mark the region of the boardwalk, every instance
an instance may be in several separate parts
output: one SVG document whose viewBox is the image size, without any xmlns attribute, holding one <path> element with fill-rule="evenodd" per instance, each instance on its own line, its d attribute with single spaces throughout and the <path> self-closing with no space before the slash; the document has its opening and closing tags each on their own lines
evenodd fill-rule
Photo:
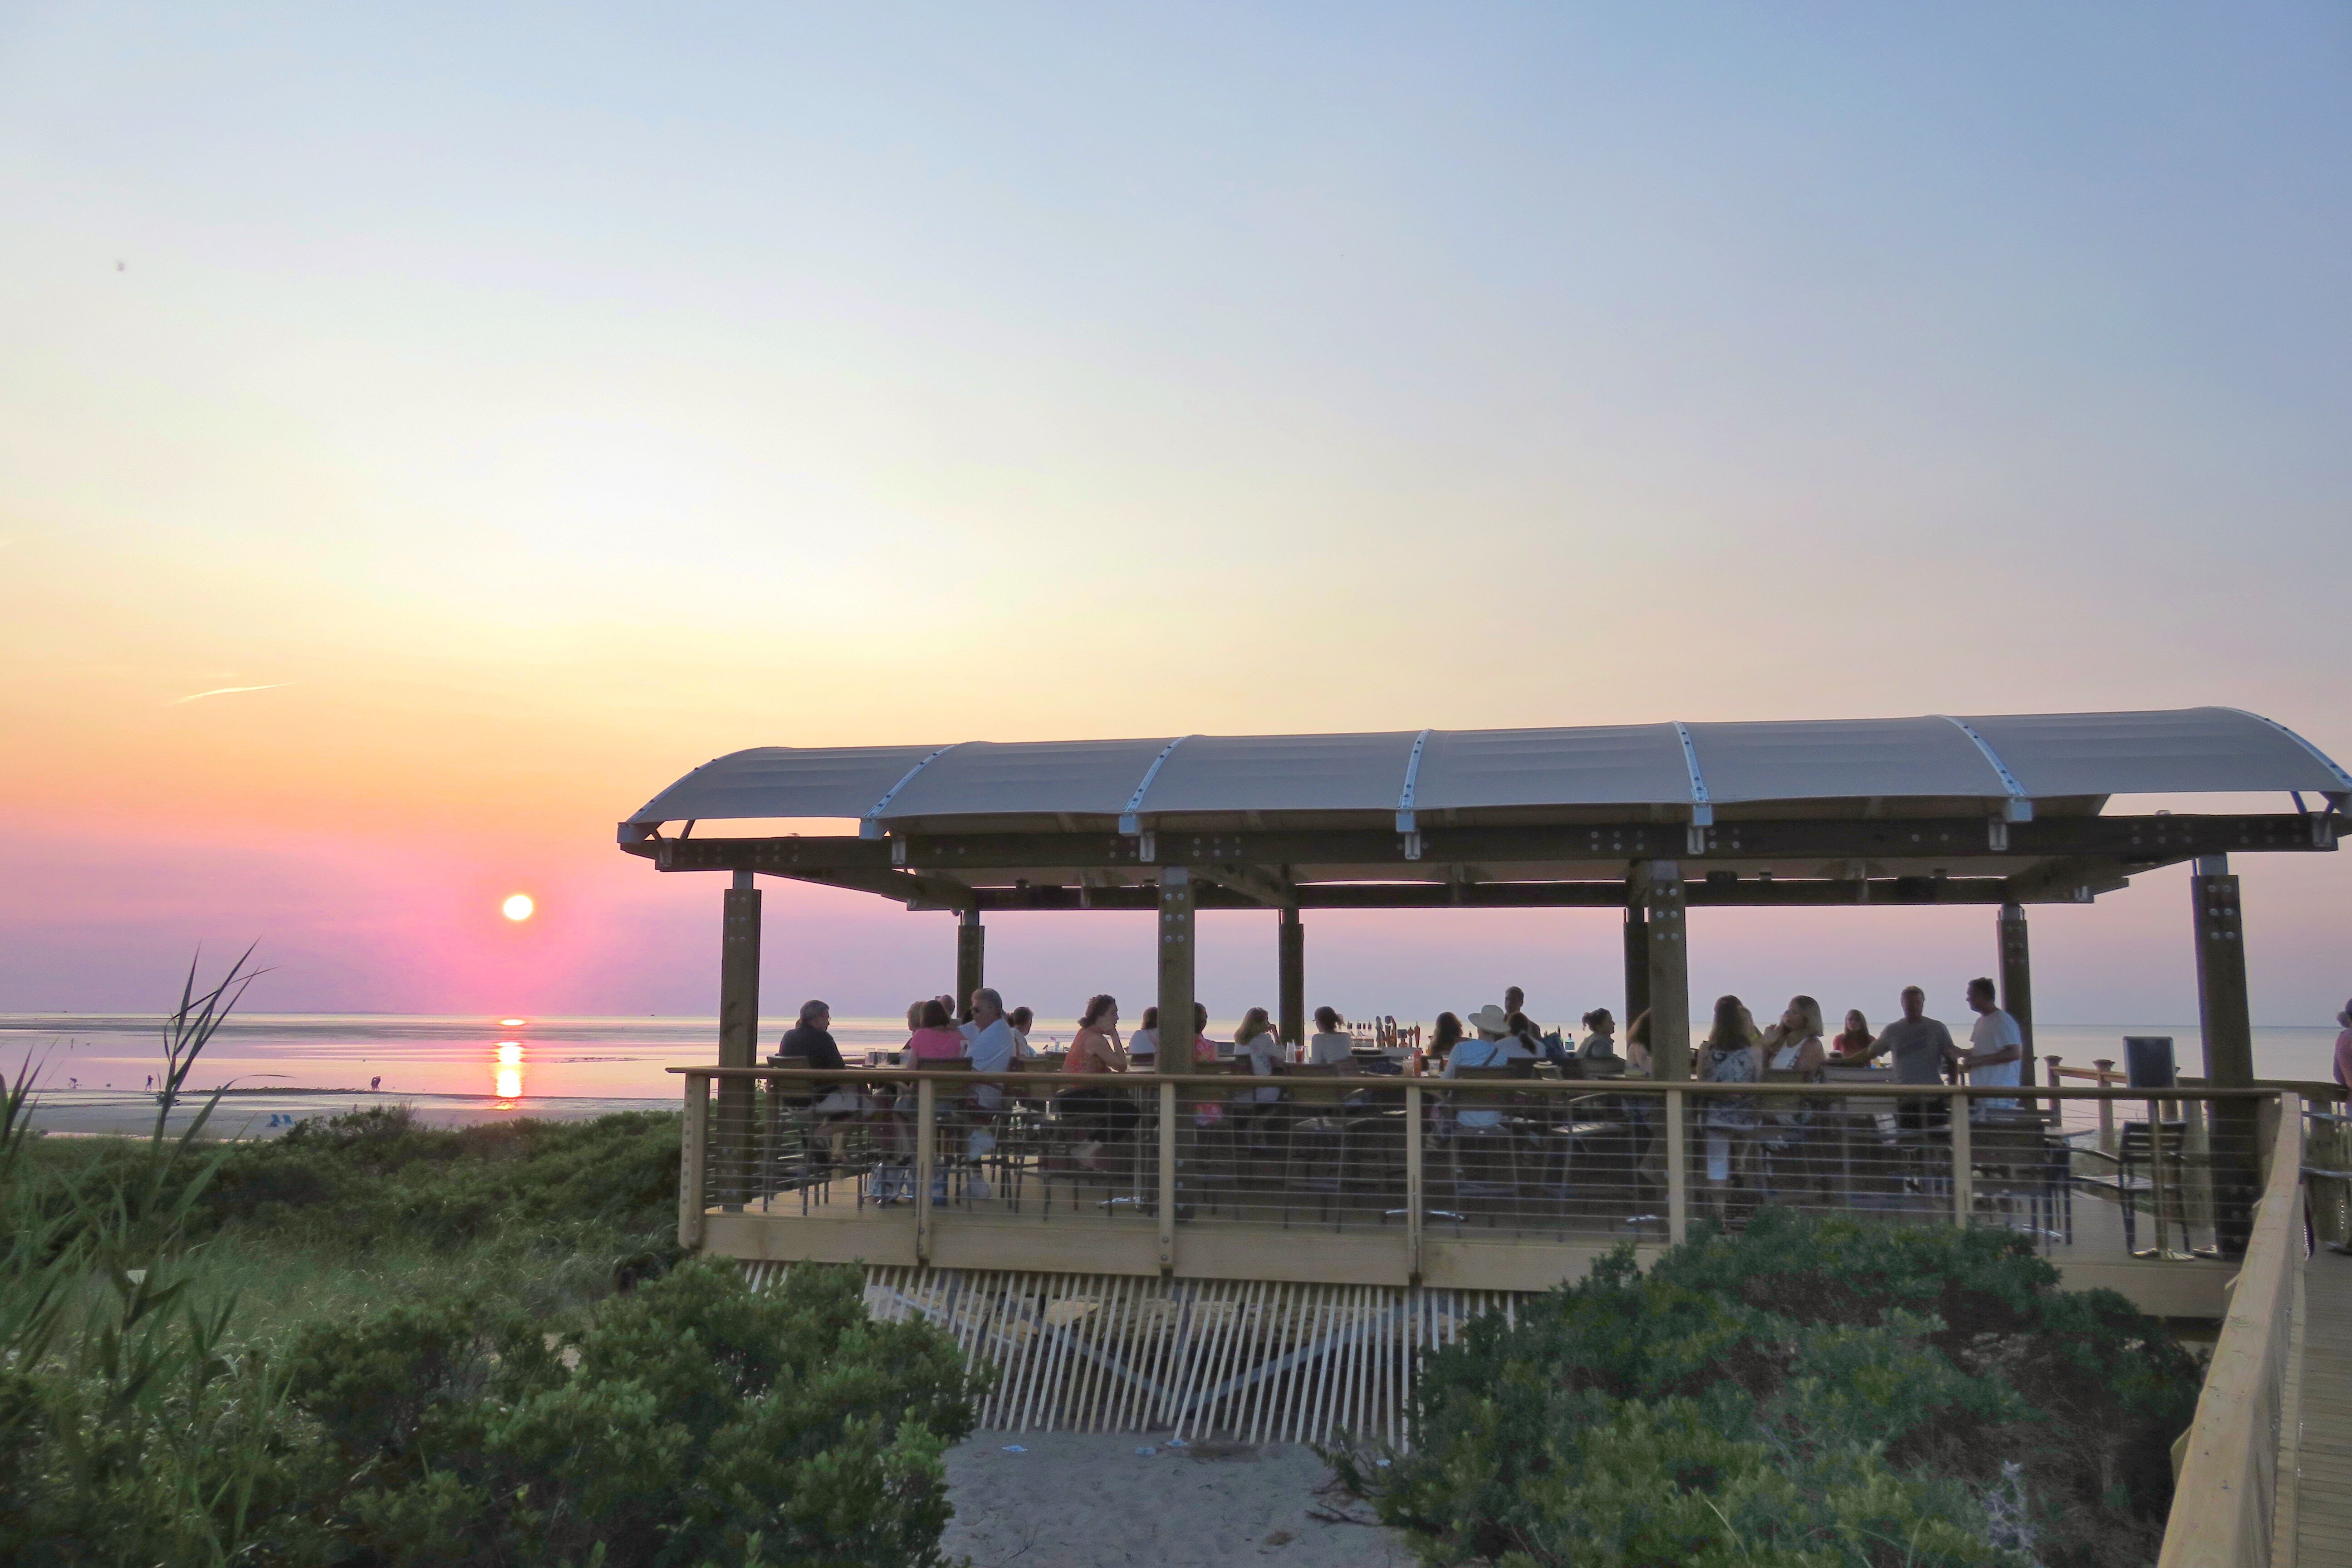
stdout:
<svg viewBox="0 0 2352 1568">
<path fill-rule="evenodd" d="M 2294 1442 L 2296 1474 L 2292 1489 L 2281 1489 L 2294 1510 L 2294 1568 L 2352 1568 L 2352 1258 L 2322 1249 L 2307 1264 L 2300 1352 L 2299 1408 Z"/>
</svg>

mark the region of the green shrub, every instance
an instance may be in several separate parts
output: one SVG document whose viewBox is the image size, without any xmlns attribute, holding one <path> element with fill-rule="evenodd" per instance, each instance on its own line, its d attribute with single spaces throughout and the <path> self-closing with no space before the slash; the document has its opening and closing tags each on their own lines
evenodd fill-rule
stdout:
<svg viewBox="0 0 2352 1568">
<path fill-rule="evenodd" d="M 769 1293 L 750 1292 L 733 1265 L 697 1260 L 635 1291 L 602 1302 L 576 1331 L 549 1335 L 531 1321 L 463 1300 L 400 1307 L 305 1334 L 293 1355 L 294 1400 L 320 1423 L 357 1485 L 337 1503 L 335 1530 L 367 1563 L 583 1563 L 601 1544 L 610 1562 L 656 1564 L 742 1561 L 752 1552 L 810 1566 L 929 1563 L 948 1515 L 940 1453 L 969 1432 L 973 1415 L 965 1372 L 951 1342 L 923 1324 L 876 1324 L 866 1316 L 856 1270 L 803 1268 Z"/>
<path fill-rule="evenodd" d="M 675 1226 L 680 1138 L 677 1113 L 624 1112 L 577 1123 L 529 1120 L 457 1130 L 425 1128 L 401 1106 L 305 1121 L 279 1140 L 236 1145 L 225 1158 L 198 1207 L 198 1225 L 266 1229 L 344 1247 L 398 1243 L 457 1247 L 507 1228 L 541 1235 L 599 1231 L 652 1236 Z"/>
<path fill-rule="evenodd" d="M 1641 1271 L 1629 1247 L 1515 1315 L 1475 1320 L 1457 1344 L 1426 1357 L 1414 1395 L 1412 1453 L 1351 1447 L 1333 1455 L 1345 1480 L 1373 1499 L 1385 1521 L 1414 1531 L 1434 1562 L 1469 1557 L 1517 1564 L 1723 1562 L 1973 1563 L 2011 1561 L 1990 1544 L 1982 1497 L 2003 1485 L 2003 1464 L 2021 1466 L 2037 1557 L 2052 1568 L 2150 1560 L 2169 1500 L 2168 1446 L 2194 1412 L 2199 1369 L 2161 1326 L 2111 1292 L 2068 1293 L 2023 1239 L 1996 1229 L 1914 1226 L 1766 1210 L 1738 1237 L 1706 1233 Z"/>
</svg>

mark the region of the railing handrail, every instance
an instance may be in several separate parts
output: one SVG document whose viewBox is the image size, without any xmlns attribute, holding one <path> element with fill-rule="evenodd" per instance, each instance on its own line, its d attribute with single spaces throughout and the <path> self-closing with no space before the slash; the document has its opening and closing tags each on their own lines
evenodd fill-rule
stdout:
<svg viewBox="0 0 2352 1568">
<path fill-rule="evenodd" d="M 1720 1083 L 1635 1077 L 1594 1079 L 1446 1079 L 1435 1075 L 1367 1074 L 1292 1079 L 1281 1073 L 1270 1079 L 1240 1074 L 1182 1072 L 1070 1073 L 1016 1069 L 994 1071 L 868 1067 L 818 1068 L 707 1066 L 667 1067 L 667 1074 L 712 1080 L 760 1079 L 823 1082 L 915 1082 L 925 1079 L 967 1082 L 1143 1086 L 1167 1080 L 1195 1084 L 1267 1087 L 1287 1081 L 1323 1088 L 1337 1084 L 1360 1088 L 1392 1088 L 1411 1084 L 1448 1091 L 1566 1094 L 1683 1092 L 1696 1095 L 1789 1097 L 1809 1099 L 1841 1096 L 1919 1098 L 1947 1097 L 2126 1101 L 2274 1100 L 2289 1091 L 2271 1087 L 2137 1089 L 2061 1088 L 2032 1084 L 2001 1085 L 1902 1084 L 1831 1079 L 1821 1083 Z"/>
<path fill-rule="evenodd" d="M 2256 1208 L 2246 1250 L 2189 1430 L 2187 1435 L 2158 1568 L 2203 1568 L 2209 1564 L 2269 1564 L 2279 1461 L 2278 1421 L 2283 1397 L 2295 1272 L 2303 1266 L 2300 1200 L 2302 1121 L 2299 1104 L 2283 1103 L 2268 1184 Z"/>
</svg>

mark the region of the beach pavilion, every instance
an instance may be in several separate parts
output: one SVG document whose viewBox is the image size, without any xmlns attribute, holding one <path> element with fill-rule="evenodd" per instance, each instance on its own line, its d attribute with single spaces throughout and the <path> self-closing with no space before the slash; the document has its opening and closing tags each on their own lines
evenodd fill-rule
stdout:
<svg viewBox="0 0 2352 1568">
<path fill-rule="evenodd" d="M 1017 1429 L 1166 1430 L 1307 1441 L 1346 1430 L 1402 1435 L 1418 1355 L 1632 1241 L 1642 1257 L 1690 1233 L 1702 1130 L 1727 1086 L 1692 1082 L 1685 911 L 1693 907 L 1985 905 L 1993 911 L 2003 1004 L 2032 1036 L 2028 905 L 2091 902 L 2151 869 L 2189 861 L 2206 1082 L 2163 1089 L 2031 1085 L 2018 1130 L 1972 1114 L 1982 1090 L 1948 1087 L 1939 1131 L 1906 1142 L 1891 1085 L 1832 1085 L 1858 1133 L 1911 1163 L 1843 1166 L 1817 1202 L 1911 1222 L 2004 1224 L 2028 1237 L 2070 1287 L 2108 1286 L 2159 1315 L 2227 1322 L 2185 1478 L 2182 1506 L 2239 1527 L 2269 1509 L 2265 1443 L 2247 1438 L 2292 1387 L 2285 1346 L 2300 1287 L 2304 1098 L 2333 1089 L 2255 1079 L 2235 855 L 2332 853 L 2352 799 L 2352 776 L 2282 724 L 2232 709 L 2156 711 L 865 747 L 747 749 L 697 767 L 619 824 L 620 847 L 669 872 L 725 872 L 718 1061 L 688 1069 L 679 1215 L 682 1244 L 741 1262 L 758 1282 L 803 1260 L 863 1264 L 870 1310 L 934 1321 L 1003 1373 L 981 1422 Z M 1033 910 L 1155 910 L 1160 1016 L 1192 1013 L 1197 910 L 1278 910 L 1281 1034 L 1303 1036 L 1307 916 L 1320 909 L 1586 908 L 1622 910 L 1626 1017 L 1651 1011 L 1654 1078 L 1639 1082 L 1295 1081 L 1292 1133 L 1328 1140 L 1212 1189 L 1253 1153 L 1191 1114 L 1226 1098 L 1178 1050 L 1120 1087 L 1146 1109 L 1123 1187 L 1055 1191 L 1047 1157 L 1033 1152 L 1029 1200 L 968 1201 L 934 1186 L 974 1076 L 927 1070 L 889 1073 L 915 1178 L 892 1198 L 821 1166 L 804 1132 L 797 1174 L 779 1173 L 773 1114 L 845 1077 L 758 1063 L 761 875 L 861 891 L 958 918 L 956 994 L 983 984 L 986 917 Z M 1461 1153 L 1464 1105 L 1507 1104 L 1538 1166 L 1532 1206 L 1484 1217 Z M 1085 1081 L 1057 1074 L 1002 1076 L 1003 1102 L 1048 1125 L 1054 1093 Z M 2271 811 L 2110 810 L 2116 798 L 2206 796 L 2278 796 Z M 1663 1169 L 1660 1182 L 1621 1154 L 1635 1124 Z M 1739 1092 L 1785 1106 L 1822 1089 L 1769 1082 Z M 838 819 L 839 833 L 785 832 L 812 819 Z M 2134 1125 L 2148 1159 L 2130 1167 Z"/>
<path fill-rule="evenodd" d="M 1625 1016 L 1651 1010 L 1661 1077 L 1688 1076 L 1688 907 L 1979 904 L 1997 909 L 2002 1003 L 2032 1037 L 2027 905 L 2090 902 L 2149 869 L 2194 859 L 2192 914 L 2208 1080 L 2221 1086 L 2253 1080 L 2235 852 L 2329 853 L 2352 795 L 2352 775 L 2283 724 L 2233 709 L 2180 710 L 1768 722 L 1672 722 L 1601 727 L 742 750 L 695 768 L 619 825 L 620 847 L 667 871 L 729 871 L 721 955 L 720 1065 L 752 1066 L 758 1008 L 760 874 L 863 891 L 960 919 L 955 995 L 965 1000 L 984 980 L 984 917 L 1028 910 L 1157 910 L 1160 1016 L 1188 1016 L 1195 995 L 1193 921 L 1200 908 L 1279 910 L 1279 1032 L 1294 1044 L 1305 1032 L 1305 913 L 1315 910 L 1580 907 L 1623 910 Z M 2110 814 L 2112 796 L 2273 794 L 2293 807 L 2263 814 Z M 840 836 L 730 837 L 730 821 L 814 818 L 856 824 Z"/>
</svg>

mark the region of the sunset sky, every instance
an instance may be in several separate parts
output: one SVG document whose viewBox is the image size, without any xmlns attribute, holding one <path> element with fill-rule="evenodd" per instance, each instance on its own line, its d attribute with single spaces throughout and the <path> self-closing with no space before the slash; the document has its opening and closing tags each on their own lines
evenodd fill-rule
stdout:
<svg viewBox="0 0 2352 1568">
<path fill-rule="evenodd" d="M 261 1010 L 707 1014 L 716 1005 L 719 879 L 660 876 L 614 848 L 614 824 L 691 765 L 741 746 L 2192 706 L 2252 708 L 2352 761 L 2352 10 L 2313 5 L 892 7 L 656 9 L 49 5 L 0 7 L 0 1013 L 156 1008 L 193 951 L 262 946 Z M 1617 998 L 1615 917 L 1554 912 L 1309 918 L 1309 1000 L 1421 1017 L 1524 984 L 1552 1021 Z M 1692 988 L 1874 1006 L 1918 978 L 1956 1015 L 1959 984 L 1994 963 L 1990 910 L 1698 914 Z M 2094 907 L 2034 912 L 2039 1009 L 2050 1022 L 2193 1018 L 2186 876 L 2174 869 Z M 769 882 L 766 1004 L 890 1013 L 952 978 L 948 917 Z M 2255 1021 L 2325 1024 L 2352 990 L 2352 857 L 2245 861 Z M 1100 988 L 1145 994 L 1152 945 L 1138 917 L 1028 917 L 992 926 L 992 975 L 1054 1017 Z M 1222 1016 L 1274 998 L 1271 915 L 1207 919 L 1202 990 Z"/>
</svg>

